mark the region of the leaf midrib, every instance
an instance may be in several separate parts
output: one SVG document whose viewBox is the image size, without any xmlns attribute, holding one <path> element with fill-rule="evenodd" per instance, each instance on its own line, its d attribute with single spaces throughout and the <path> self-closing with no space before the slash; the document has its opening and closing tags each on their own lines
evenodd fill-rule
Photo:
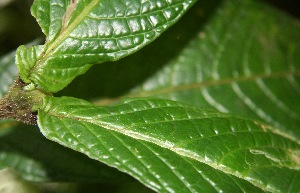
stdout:
<svg viewBox="0 0 300 193">
<path fill-rule="evenodd" d="M 91 1 L 73 21 L 72 23 L 65 28 L 62 28 L 63 31 L 61 31 L 57 38 L 54 41 L 46 42 L 45 47 L 46 47 L 46 51 L 31 69 L 29 75 L 29 77 L 31 73 L 41 65 L 42 65 L 47 58 L 52 54 L 62 41 L 64 41 L 68 36 L 80 23 L 91 10 L 98 4 L 100 0 L 94 0 L 92 1 Z M 50 44 L 49 46 L 46 44 Z"/>
<path fill-rule="evenodd" d="M 73 22 L 65 28 L 64 28 L 62 24 L 62 30 L 56 39 L 52 42 L 53 41 L 46 42 L 45 46 L 46 50 L 42 56 L 40 56 L 40 60 L 39 58 L 36 63 L 31 69 L 29 75 L 35 71 L 39 66 L 43 64 L 48 57 L 52 55 L 61 42 L 63 42 L 69 35 L 81 22 L 100 1 L 101 0 L 93 0 L 95 1 L 91 1 L 75 19 L 72 20 L 75 22 Z M 177 5 L 178 4 L 170 5 L 168 2 L 168 6 L 165 8 L 173 7 Z M 140 33 L 136 33 L 139 34 L 144 34 L 148 32 L 142 32 Z M 160 11 L 162 10 L 158 10 L 156 11 Z M 135 17 L 137 16 L 133 16 L 131 17 Z M 129 17 L 125 17 L 123 18 L 127 18 Z M 50 44 L 49 46 L 46 44 Z M 73 9 L 76 10 L 76 9 L 77 8 Z"/>
<path fill-rule="evenodd" d="M 113 125 L 103 124 L 97 122 L 98 124 L 90 120 L 87 120 L 83 118 L 70 116 L 64 115 L 58 115 L 53 113 L 45 112 L 43 112 L 49 116 L 53 116 L 60 119 L 61 120 L 65 118 L 65 119 L 69 119 L 78 121 L 82 121 L 93 125 L 102 127 L 111 131 L 117 132 L 129 137 L 133 137 L 134 139 L 143 141 L 157 145 L 163 148 L 169 149 L 171 151 L 179 155 L 184 158 L 188 158 L 193 160 L 198 161 L 211 167 L 217 170 L 219 170 L 227 174 L 229 174 L 245 180 L 243 175 L 240 173 L 233 172 L 232 169 L 227 169 L 221 166 L 217 163 L 204 161 L 205 160 L 199 160 L 199 158 L 184 153 L 173 148 L 168 147 L 164 145 L 160 142 L 156 142 L 153 140 L 146 140 L 141 136 L 133 136 L 132 133 L 130 134 L 127 133 L 114 128 Z M 247 181 L 255 186 L 260 188 L 264 190 L 267 190 L 262 186 L 258 183 L 252 180 L 246 180 Z"/>
<path fill-rule="evenodd" d="M 199 89 L 207 87 L 226 85 L 229 85 L 235 83 L 250 82 L 255 81 L 260 79 L 279 78 L 287 78 L 290 76 L 295 76 L 300 77 L 300 70 L 287 70 L 289 71 L 275 72 L 277 73 L 267 74 L 267 73 L 250 76 L 244 76 L 228 78 L 218 79 L 220 80 L 209 80 L 201 82 L 182 84 L 176 85 L 172 85 L 165 87 L 157 89 L 149 90 L 140 90 L 134 91 L 131 93 L 119 97 L 102 99 L 93 101 L 93 104 L 95 104 L 98 106 L 106 106 L 115 103 L 115 102 L 125 98 L 146 97 L 154 96 L 171 93 L 173 92 L 186 91 L 198 88 Z"/>
<path fill-rule="evenodd" d="M 260 79 L 277 78 L 284 78 L 292 75 L 299 76 L 300 76 L 300 70 L 290 70 L 292 71 L 275 72 L 277 73 L 267 74 L 261 74 L 247 77 L 243 76 L 234 78 L 227 78 L 216 80 L 208 80 L 203 82 L 195 83 L 191 83 L 172 86 L 167 87 L 160 89 L 148 91 L 144 91 L 137 93 L 133 93 L 125 96 L 128 97 L 140 97 L 157 95 L 161 94 L 165 94 L 178 91 L 191 90 L 197 88 L 201 88 L 215 86 L 225 85 L 229 85 L 233 83 L 250 82 L 255 81 Z"/>
<path fill-rule="evenodd" d="M 142 135 L 136 135 L 136 132 L 135 132 L 131 130 L 127 130 L 128 131 L 127 133 L 125 128 L 129 129 L 133 127 L 137 127 L 142 126 L 142 124 L 134 125 L 128 126 L 130 125 L 123 125 L 119 126 L 115 124 L 111 124 L 104 122 L 106 121 L 97 120 L 93 121 L 92 119 L 86 119 L 83 117 L 74 116 L 66 114 L 56 114 L 55 111 L 46 111 L 42 110 L 46 114 L 49 116 L 53 116 L 59 118 L 60 120 L 65 119 L 69 119 L 81 122 L 92 124 L 96 126 L 99 126 L 109 130 L 114 131 L 135 139 L 149 142 L 171 150 L 172 151 L 178 153 L 179 155 L 189 157 L 195 160 L 201 161 L 196 157 L 194 157 L 190 155 L 183 155 L 183 153 L 177 152 L 175 149 L 177 148 L 171 148 L 165 145 L 159 140 L 158 141 L 153 138 L 152 139 L 148 137 L 146 138 L 149 140 L 145 140 L 142 133 Z M 275 132 L 270 128 L 265 128 L 268 129 L 273 135 L 277 135 L 291 141 L 296 144 L 300 145 L 299 141 L 296 141 L 289 138 L 279 133 Z M 199 117 L 195 117 L 192 119 L 184 118 L 176 119 L 176 121 L 198 120 L 207 119 L 208 117 Z M 212 137 L 219 137 L 223 135 L 233 134 L 229 132 L 228 132 L 220 134 L 208 136 L 204 137 L 204 138 L 208 139 Z M 162 123 L 171 122 L 170 120 L 166 121 L 156 121 L 149 123 L 145 123 L 145 125 Z M 209 117 L 210 118 L 228 118 L 228 114 L 224 114 L 224 116 L 217 116 Z M 241 133 L 248 132 L 250 131 L 235 131 L 235 133 Z M 255 130 L 251 132 L 264 132 L 263 130 L 259 131 L 260 130 Z M 143 111 L 150 110 L 148 109 L 144 109 Z M 250 120 L 251 122 L 251 119 L 245 119 L 246 122 L 246 120 Z M 185 144 L 185 141 L 180 142 Z M 109 115 L 104 117 L 109 117 Z M 199 139 L 195 139 L 195 140 L 199 140 L 200 138 Z M 110 115 L 113 116 L 115 115 Z"/>
</svg>

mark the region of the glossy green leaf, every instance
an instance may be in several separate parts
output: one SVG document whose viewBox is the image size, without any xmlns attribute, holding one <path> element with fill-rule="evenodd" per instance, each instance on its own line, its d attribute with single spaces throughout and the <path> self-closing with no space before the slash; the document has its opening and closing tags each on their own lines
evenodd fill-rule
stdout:
<svg viewBox="0 0 300 193">
<path fill-rule="evenodd" d="M 99 182 L 118 183 L 118 180 L 125 182 L 130 180 L 123 174 L 112 168 L 106 166 L 72 150 L 65 148 L 56 143 L 50 141 L 44 138 L 36 127 L 21 125 L 14 121 L 0 121 L 0 167 L 1 169 L 9 167 L 14 169 L 23 178 L 30 181 L 56 181 Z"/>
<path fill-rule="evenodd" d="M 38 124 L 43 134 L 48 138 L 116 168 L 133 176 L 147 186 L 159 192 L 211 192 L 215 191 L 234 192 L 258 192 L 257 187 L 264 191 L 285 192 L 288 188 L 292 193 L 300 189 L 300 176 L 299 163 L 300 146 L 299 141 L 295 141 L 279 134 L 275 128 L 262 123 L 240 118 L 210 110 L 205 110 L 184 105 L 180 103 L 168 100 L 147 98 L 133 99 L 128 99 L 117 105 L 110 107 L 99 107 L 82 100 L 66 97 L 60 98 L 46 97 L 38 114 Z"/>
<path fill-rule="evenodd" d="M 279 129 L 282 133 L 298 140 L 300 139 L 300 55 L 300 22 L 258 1 L 242 0 L 226 0 L 220 7 L 215 14 L 207 23 L 177 55 L 166 63 L 164 68 L 159 71 L 130 95 L 136 97 L 149 96 L 166 98 L 202 107 L 215 109 L 222 112 L 226 112 L 263 121 Z"/>
<path fill-rule="evenodd" d="M 93 100 L 105 97 L 106 98 L 112 98 L 117 97 L 129 92 L 133 88 L 142 83 L 150 76 L 157 72 L 178 54 L 202 28 L 215 13 L 216 9 L 220 7 L 220 1 L 199 1 L 193 5 L 189 11 L 175 24 L 170 29 L 165 32 L 153 42 L 137 52 L 131 55 L 114 62 L 108 62 L 102 65 L 96 65 L 84 75 L 80 76 L 58 94 L 61 96 L 70 96 L 80 98 L 87 100 Z"/>
<path fill-rule="evenodd" d="M 48 92 L 57 92 L 66 86 L 77 76 L 84 73 L 92 64 L 101 63 L 107 61 L 114 61 L 130 54 L 138 50 L 155 39 L 164 31 L 178 20 L 195 1 L 189 0 L 153 0 L 149 1 L 131 0 L 127 0 L 123 1 L 119 0 L 112 1 L 108 0 L 54 0 L 47 1 L 41 0 L 35 0 L 32 10 L 33 15 L 35 16 L 47 37 L 46 45 L 27 48 L 23 46 L 18 48 L 16 60 L 22 80 L 28 83 L 32 82 Z"/>
</svg>

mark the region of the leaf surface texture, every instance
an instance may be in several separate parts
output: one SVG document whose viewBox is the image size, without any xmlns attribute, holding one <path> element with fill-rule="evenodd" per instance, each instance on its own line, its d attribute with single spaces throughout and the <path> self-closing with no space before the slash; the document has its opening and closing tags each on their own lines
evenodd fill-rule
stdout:
<svg viewBox="0 0 300 193">
<path fill-rule="evenodd" d="M 208 24 L 204 26 L 176 56 L 168 61 L 165 66 L 132 92 L 131 97 L 152 96 L 175 100 L 201 107 L 210 108 L 223 112 L 229 112 L 237 115 L 260 120 L 272 125 L 296 140 L 300 140 L 300 101 L 300 28 L 299 22 L 280 12 L 258 1 L 250 1 L 230 0 L 223 2 L 213 17 L 209 19 Z"/>
<path fill-rule="evenodd" d="M 37 127 L 31 126 L 21 125 L 14 121 L 0 121 L 0 168 L 5 168 L 9 167 L 14 169 L 24 179 L 37 182 L 47 182 L 51 181 L 60 182 L 64 182 L 68 181 L 73 182 L 92 182 L 117 183 L 117 179 L 123 181 L 123 182 L 130 181 L 130 178 L 114 169 L 96 161 L 90 159 L 79 153 L 63 147 L 58 144 L 48 140 L 40 133 Z"/>
<path fill-rule="evenodd" d="M 204 110 L 188 106 L 172 101 L 147 98 L 125 100 L 120 104 L 109 107 L 98 107 L 82 100 L 65 97 L 59 98 L 47 97 L 38 115 L 38 124 L 43 134 L 48 138 L 116 168 L 133 176 L 149 187 L 159 192 L 176 192 L 180 191 L 191 192 L 207 191 L 211 192 L 221 190 L 230 193 L 233 189 L 240 192 L 253 190 L 258 191 L 257 187 L 267 191 L 283 191 L 287 188 L 294 190 L 299 190 L 299 186 L 296 182 L 300 180 L 299 165 L 299 144 L 293 140 L 277 134 L 274 128 L 261 123 L 224 114 L 209 110 Z M 230 188 L 225 184 L 231 184 Z"/>
<path fill-rule="evenodd" d="M 116 0 L 112 1 L 108 0 L 73 0 L 69 1 L 61 0 L 35 0 L 32 9 L 32 14 L 35 16 L 47 38 L 45 45 L 28 48 L 24 46 L 19 47 L 17 54 L 17 63 L 21 77 L 27 83 L 32 82 L 41 87 L 48 92 L 57 92 L 66 86 L 77 76 L 84 73 L 90 68 L 92 64 L 97 64 L 108 61 L 115 61 L 138 50 L 155 39 L 164 31 L 178 20 L 195 1 L 187 0 L 152 0 L 148 1 L 132 0 Z"/>
</svg>

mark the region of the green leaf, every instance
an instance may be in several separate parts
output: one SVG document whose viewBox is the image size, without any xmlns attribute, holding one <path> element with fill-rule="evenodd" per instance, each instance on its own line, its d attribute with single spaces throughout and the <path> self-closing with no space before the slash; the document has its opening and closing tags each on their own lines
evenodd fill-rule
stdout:
<svg viewBox="0 0 300 193">
<path fill-rule="evenodd" d="M 12 52 L 5 55 L 0 58 L 0 98 L 2 98 L 6 93 L 9 89 L 9 88 L 13 83 L 16 77 L 17 77 L 18 71 L 15 65 L 15 52 Z"/>
<path fill-rule="evenodd" d="M 44 138 L 36 127 L 21 125 L 14 121 L 0 121 L 0 168 L 2 169 L 8 167 L 12 168 L 17 171 L 20 176 L 25 179 L 31 181 L 36 181 L 40 182 L 45 181 L 56 181 L 99 182 L 118 183 L 118 180 L 127 181 L 126 176 L 112 168 L 106 166 L 72 150 L 65 148 L 56 143 L 50 141 Z"/>
<path fill-rule="evenodd" d="M 235 117 L 230 115 L 188 106 L 169 100 L 145 98 L 135 99 L 128 99 L 120 104 L 109 107 L 99 107 L 82 100 L 65 97 L 60 98 L 46 97 L 42 108 L 38 113 L 38 124 L 42 132 L 46 137 L 63 145 L 85 154 L 92 158 L 105 163 L 131 175 L 149 187 L 159 192 L 211 192 L 215 191 L 234 192 L 259 192 L 259 188 L 263 191 L 284 192 L 288 190 L 294 192 L 300 189 L 300 178 L 299 163 L 300 147 L 299 141 L 295 141 L 279 134 L 276 129 L 263 123 Z"/>
<path fill-rule="evenodd" d="M 126 56 L 138 50 L 155 39 L 169 27 L 177 21 L 195 1 L 189 0 L 153 0 L 144 2 L 139 0 L 127 0 L 123 1 L 119 0 L 112 1 L 108 0 L 72 0 L 68 1 L 62 0 L 51 0 L 46 2 L 42 0 L 35 0 L 32 10 L 33 14 L 37 19 L 47 37 L 46 45 L 27 48 L 22 46 L 18 49 L 16 60 L 22 80 L 28 83 L 32 82 L 41 87 L 48 92 L 57 92 L 66 86 L 77 76 L 84 73 L 90 68 L 92 64 L 101 63 L 107 61 L 114 61 Z"/>
<path fill-rule="evenodd" d="M 220 7 L 215 14 L 207 23 L 189 42 L 176 56 L 165 63 L 165 67 L 159 71 L 140 86 L 129 96 L 139 97 L 148 96 L 170 99 L 202 107 L 215 109 L 222 112 L 229 112 L 241 116 L 261 120 L 281 130 L 286 135 L 295 139 L 300 140 L 300 99 L 300 22 L 258 1 L 240 0 L 226 0 Z M 155 63 L 159 61 L 151 61 Z"/>
<path fill-rule="evenodd" d="M 16 51 L 13 51 L 9 53 L 0 57 L 0 99 L 8 92 L 9 88 L 13 83 L 16 78 L 17 78 L 18 74 L 18 70 L 15 64 L 15 57 Z M 37 44 L 41 42 L 41 39 L 39 38 L 27 44 L 29 46 Z"/>
<path fill-rule="evenodd" d="M 158 71 L 177 55 L 190 41 L 203 27 L 208 21 L 210 17 L 214 15 L 216 9 L 220 6 L 219 1 L 198 1 L 180 20 L 153 42 L 149 45 L 138 51 L 138 52 L 114 62 L 109 62 L 102 65 L 96 65 L 84 75 L 77 78 L 57 95 L 63 96 L 71 96 L 88 100 L 93 100 L 105 97 L 106 98 L 112 98 L 124 95 L 124 93 L 127 93 L 135 87 L 145 81 L 147 77 L 151 76 Z"/>
</svg>

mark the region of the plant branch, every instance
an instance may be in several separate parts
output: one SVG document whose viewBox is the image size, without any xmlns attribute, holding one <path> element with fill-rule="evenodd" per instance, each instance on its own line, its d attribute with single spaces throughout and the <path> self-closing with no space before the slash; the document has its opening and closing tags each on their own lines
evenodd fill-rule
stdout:
<svg viewBox="0 0 300 193">
<path fill-rule="evenodd" d="M 27 85 L 18 77 L 16 81 L 14 83 L 9 90 L 9 91 L 0 101 L 0 120 L 3 119 L 15 119 L 22 122 L 27 124 L 34 125 L 36 124 L 36 118 L 38 105 L 43 97 L 45 96 L 45 93 L 36 88 L 31 90 L 27 89 L 26 88 Z"/>
</svg>

